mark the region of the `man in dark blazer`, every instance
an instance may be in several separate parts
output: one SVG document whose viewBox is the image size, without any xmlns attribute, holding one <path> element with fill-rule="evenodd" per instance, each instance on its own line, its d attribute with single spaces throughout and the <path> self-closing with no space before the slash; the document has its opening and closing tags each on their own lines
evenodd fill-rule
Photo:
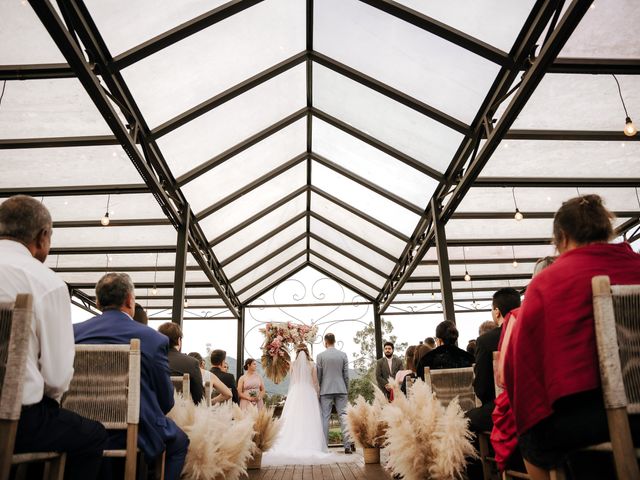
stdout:
<svg viewBox="0 0 640 480">
<path fill-rule="evenodd" d="M 521 302 L 519 293 L 514 288 L 504 288 L 494 292 L 492 303 L 492 315 L 494 322 L 499 326 L 478 337 L 476 344 L 475 363 L 474 371 L 475 375 L 474 382 L 474 390 L 482 405 L 467 412 L 467 416 L 470 420 L 470 429 L 475 432 L 490 431 L 493 426 L 492 415 L 496 395 L 495 390 L 493 363 L 493 352 L 497 350 L 502 330 L 502 323 L 510 311 L 520 306 Z"/>
<path fill-rule="evenodd" d="M 174 422 L 165 416 L 174 405 L 173 388 L 170 378 L 168 361 L 167 357 L 169 345 L 167 337 L 144 325 L 133 320 L 135 308 L 134 286 L 129 275 L 121 273 L 108 273 L 101 278 L 96 287 L 97 304 L 103 314 L 73 326 L 76 344 L 128 344 L 132 338 L 140 339 L 141 349 L 140 415 L 139 425 L 138 446 L 149 460 L 156 458 L 166 449 L 165 468 L 165 479 L 170 480 L 178 480 L 183 467 L 189 443 L 188 437 Z M 126 440 L 124 431 L 110 432 L 110 448 L 122 448 Z"/>
<path fill-rule="evenodd" d="M 232 392 L 232 401 L 237 404 L 239 404 L 239 397 L 235 379 L 233 375 L 222 370 L 222 367 L 226 358 L 226 351 L 217 349 L 213 351 L 212 350 L 210 358 L 212 367 L 211 367 L 210 371 L 220 379 Z"/>
<path fill-rule="evenodd" d="M 190 356 L 181 353 L 183 333 L 179 325 L 172 322 L 168 322 L 161 325 L 157 330 L 169 339 L 169 347 L 168 358 L 171 375 L 180 375 L 189 374 L 190 384 L 190 393 L 194 404 L 199 404 L 203 397 L 204 391 L 201 373 L 198 360 Z"/>
<path fill-rule="evenodd" d="M 384 356 L 376 361 L 375 373 L 377 384 L 381 391 L 389 398 L 390 396 L 391 387 L 389 383 L 389 377 L 395 379 L 396 373 L 403 369 L 403 363 L 397 356 L 393 355 L 394 349 L 394 344 L 391 342 L 385 342 L 384 347 Z"/>
</svg>

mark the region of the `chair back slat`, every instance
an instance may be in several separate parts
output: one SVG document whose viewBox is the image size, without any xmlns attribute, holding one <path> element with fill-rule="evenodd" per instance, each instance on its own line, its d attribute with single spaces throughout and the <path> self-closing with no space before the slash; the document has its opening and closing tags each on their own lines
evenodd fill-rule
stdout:
<svg viewBox="0 0 640 480">
<path fill-rule="evenodd" d="M 212 389 L 210 380 L 206 380 L 204 386 L 205 403 L 207 406 L 211 406 Z"/>
<path fill-rule="evenodd" d="M 436 397 L 445 407 L 456 397 L 458 397 L 460 406 L 464 411 L 470 410 L 476 406 L 477 402 L 473 387 L 474 374 L 473 367 L 446 369 L 440 369 L 432 370 L 427 367 L 425 369 L 425 382 L 429 384 Z"/>
<path fill-rule="evenodd" d="M 612 296 L 622 379 L 627 402 L 627 411 L 631 414 L 640 414 L 640 285 L 632 286 L 611 286 Z"/>
<path fill-rule="evenodd" d="M 171 376 L 171 380 L 173 384 L 175 391 L 182 394 L 183 398 L 186 398 L 190 396 L 190 375 L 186 373 L 181 376 Z"/>
<path fill-rule="evenodd" d="M 70 387 L 63 397 L 62 406 L 77 413 L 82 416 L 100 422 L 108 429 L 126 429 L 128 424 L 137 424 L 139 420 L 140 390 L 140 346 L 138 339 L 132 339 L 130 345 L 76 345 L 74 372 Z"/>
<path fill-rule="evenodd" d="M 0 304 L 0 420 L 18 420 L 20 416 L 25 372 L 26 367 L 32 318 L 32 296 L 28 294 L 19 294 L 14 303 L 6 304 Z"/>
</svg>

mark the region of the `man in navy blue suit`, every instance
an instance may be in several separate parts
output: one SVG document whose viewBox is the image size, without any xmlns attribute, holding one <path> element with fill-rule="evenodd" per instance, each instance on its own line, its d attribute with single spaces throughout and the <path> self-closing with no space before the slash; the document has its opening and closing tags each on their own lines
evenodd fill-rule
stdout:
<svg viewBox="0 0 640 480">
<path fill-rule="evenodd" d="M 134 284 L 128 274 L 120 273 L 108 273 L 102 277 L 96 286 L 97 306 L 104 313 L 80 324 L 74 324 L 75 343 L 80 344 L 128 344 L 132 338 L 140 339 L 141 350 L 140 420 L 139 425 L 138 446 L 149 460 L 154 459 L 166 449 L 165 478 L 169 480 L 179 480 L 189 444 L 188 436 L 173 422 L 164 415 L 174 406 L 173 387 L 170 378 L 168 359 L 168 341 L 167 337 L 144 325 L 133 320 L 135 309 Z M 124 445 L 125 435 L 119 432 L 111 436 L 111 448 Z"/>
</svg>

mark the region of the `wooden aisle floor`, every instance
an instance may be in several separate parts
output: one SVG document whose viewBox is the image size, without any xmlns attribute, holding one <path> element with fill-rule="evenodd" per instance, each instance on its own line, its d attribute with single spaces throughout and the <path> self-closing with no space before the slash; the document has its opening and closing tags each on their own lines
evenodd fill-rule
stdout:
<svg viewBox="0 0 640 480">
<path fill-rule="evenodd" d="M 295 465 L 272 467 L 265 467 L 259 470 L 255 470 L 249 471 L 248 479 L 251 480 L 388 480 L 393 478 L 380 464 L 372 465 L 364 464 L 363 456 L 357 453 L 353 457 L 353 462 L 349 463 L 337 463 L 325 465 Z"/>
</svg>

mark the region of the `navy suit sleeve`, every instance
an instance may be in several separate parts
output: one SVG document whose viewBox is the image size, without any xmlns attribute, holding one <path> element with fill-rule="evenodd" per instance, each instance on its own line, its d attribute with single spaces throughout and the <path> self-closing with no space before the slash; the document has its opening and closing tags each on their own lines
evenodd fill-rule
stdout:
<svg viewBox="0 0 640 480">
<path fill-rule="evenodd" d="M 164 337 L 159 343 L 155 353 L 154 366 L 152 370 L 159 406 L 164 414 L 168 413 L 174 406 L 174 388 L 170 378 L 170 371 L 168 361 L 168 338 Z"/>
</svg>

